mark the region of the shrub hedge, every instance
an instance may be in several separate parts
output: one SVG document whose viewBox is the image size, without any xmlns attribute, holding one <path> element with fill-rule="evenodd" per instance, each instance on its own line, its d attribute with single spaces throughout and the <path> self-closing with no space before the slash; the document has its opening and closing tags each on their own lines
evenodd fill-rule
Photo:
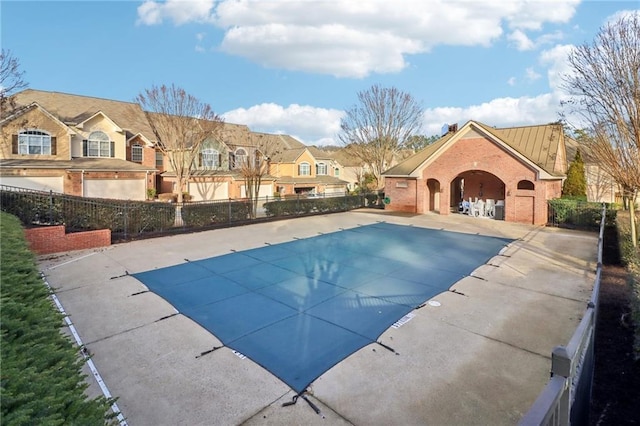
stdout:
<svg viewBox="0 0 640 426">
<path fill-rule="evenodd" d="M 34 424 L 51 425 L 96 425 L 114 422 L 115 415 L 107 412 L 114 401 L 103 398 L 88 399 L 84 393 L 88 386 L 81 371 L 84 361 L 80 356 L 77 348 L 67 335 L 60 332 L 63 321 L 62 315 L 55 309 L 49 297 L 49 293 L 38 273 L 33 256 L 28 248 L 21 225 L 16 217 L 0 212 L 0 241 L 2 248 L 2 256 L 0 262 L 0 273 L 2 277 L 0 321 L 1 336 L 0 345 L 1 379 L 0 383 L 1 417 L 3 425 L 30 425 Z"/>
<path fill-rule="evenodd" d="M 182 208 L 182 217 L 187 227 L 203 227 L 219 223 L 242 222 L 248 220 L 251 210 L 252 205 L 250 201 L 237 201 L 232 203 L 226 202 L 203 203 L 193 204 L 184 204 Z"/>
<path fill-rule="evenodd" d="M 599 229 L 602 210 L 602 203 L 588 202 L 572 199 L 561 198 L 548 201 L 549 211 L 548 223 L 555 226 L 561 226 L 581 228 L 590 228 Z M 616 214 L 617 210 L 615 210 L 613 205 L 607 205 L 606 215 L 606 221 L 607 225 L 611 225 L 615 223 Z"/>
<path fill-rule="evenodd" d="M 291 216 L 308 214 L 316 212 L 323 213 L 336 212 L 349 210 L 363 206 L 363 198 L 359 196 L 355 195 L 353 196 L 319 198 L 307 198 L 285 199 L 264 203 L 264 205 L 267 217 Z"/>
</svg>

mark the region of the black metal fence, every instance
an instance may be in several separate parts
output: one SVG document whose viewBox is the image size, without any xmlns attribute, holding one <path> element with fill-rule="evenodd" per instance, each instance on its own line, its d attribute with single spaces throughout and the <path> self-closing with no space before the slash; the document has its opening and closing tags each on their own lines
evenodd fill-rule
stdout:
<svg viewBox="0 0 640 426">
<path fill-rule="evenodd" d="M 603 203 L 589 202 L 566 199 L 553 199 L 548 202 L 548 220 L 547 224 L 551 226 L 582 229 L 598 230 L 600 226 L 600 222 L 602 218 L 603 207 Z M 606 226 L 614 225 L 617 210 L 611 205 L 605 203 L 606 219 Z"/>
<path fill-rule="evenodd" d="M 200 230 L 244 224 L 259 221 L 345 211 L 363 207 L 367 201 L 363 195 L 338 194 L 319 198 L 307 198 L 303 196 L 282 198 L 262 197 L 254 201 L 248 199 L 195 202 L 179 204 L 154 201 L 133 201 L 87 198 L 0 185 L 0 205 L 2 210 L 18 217 L 25 226 L 50 225 L 65 225 L 67 232 L 76 232 L 100 229 L 111 229 L 113 241 L 129 240 L 171 233 L 190 232 Z"/>
</svg>

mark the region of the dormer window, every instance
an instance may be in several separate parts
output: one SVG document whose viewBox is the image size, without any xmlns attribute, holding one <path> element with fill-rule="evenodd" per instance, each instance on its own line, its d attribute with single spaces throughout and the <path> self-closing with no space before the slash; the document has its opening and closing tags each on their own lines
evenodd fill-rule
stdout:
<svg viewBox="0 0 640 426">
<path fill-rule="evenodd" d="M 52 140 L 53 138 L 47 132 L 39 130 L 27 130 L 19 133 L 17 139 L 17 152 L 13 152 L 16 153 L 26 155 L 52 155 Z"/>
<path fill-rule="evenodd" d="M 114 143 L 110 141 L 108 135 L 101 131 L 95 131 L 90 134 L 88 139 L 83 142 L 83 155 L 86 157 L 114 157 Z"/>
<path fill-rule="evenodd" d="M 239 168 L 243 167 L 245 165 L 246 157 L 247 159 L 247 154 L 245 150 L 241 148 L 237 149 L 235 153 L 235 157 L 236 167 Z"/>
</svg>

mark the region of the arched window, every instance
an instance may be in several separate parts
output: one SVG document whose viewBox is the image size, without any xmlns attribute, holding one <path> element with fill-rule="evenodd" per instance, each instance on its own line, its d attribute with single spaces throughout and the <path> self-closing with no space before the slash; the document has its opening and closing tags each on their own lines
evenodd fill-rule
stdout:
<svg viewBox="0 0 640 426">
<path fill-rule="evenodd" d="M 107 134 L 101 131 L 95 131 L 90 134 L 86 142 L 85 156 L 92 157 L 113 157 L 112 145 Z"/>
<path fill-rule="evenodd" d="M 201 167 L 208 169 L 216 169 L 220 167 L 220 156 L 218 151 L 212 148 L 204 148 L 201 152 Z"/>
<path fill-rule="evenodd" d="M 44 155 L 52 155 L 52 138 L 49 133 L 41 130 L 37 130 L 26 130 L 19 133 L 18 136 L 17 152 L 15 153 L 30 155 L 35 155 L 39 154 Z"/>
<path fill-rule="evenodd" d="M 517 185 L 517 189 L 522 190 L 534 190 L 534 183 L 528 180 L 520 180 Z"/>
<path fill-rule="evenodd" d="M 298 167 L 298 174 L 301 176 L 310 176 L 311 172 L 310 171 L 310 164 L 307 162 L 302 162 L 304 163 L 300 163 Z"/>
<path fill-rule="evenodd" d="M 247 158 L 247 154 L 245 150 L 241 148 L 240 148 L 236 150 L 235 155 L 235 164 L 236 168 L 240 168 L 241 167 L 245 164 Z"/>
<path fill-rule="evenodd" d="M 131 147 L 131 161 L 133 162 L 142 163 L 143 159 L 143 149 L 142 145 L 138 144 L 133 144 Z"/>
<path fill-rule="evenodd" d="M 326 164 L 321 162 L 316 164 L 316 174 L 319 175 L 327 175 L 327 166 Z"/>
</svg>

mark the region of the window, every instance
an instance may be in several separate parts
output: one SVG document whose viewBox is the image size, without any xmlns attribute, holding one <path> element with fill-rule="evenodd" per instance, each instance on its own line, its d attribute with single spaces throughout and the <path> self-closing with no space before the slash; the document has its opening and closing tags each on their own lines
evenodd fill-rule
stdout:
<svg viewBox="0 0 640 426">
<path fill-rule="evenodd" d="M 520 180 L 517 185 L 517 189 L 521 190 L 534 190 L 534 186 L 533 182 L 526 180 Z"/>
<path fill-rule="evenodd" d="M 243 149 L 241 148 L 236 150 L 235 155 L 235 167 L 238 168 L 242 168 L 245 163 L 247 156 L 247 152 Z"/>
<path fill-rule="evenodd" d="M 217 150 L 210 148 L 204 148 L 201 152 L 201 167 L 208 169 L 215 169 L 219 168 L 219 153 Z"/>
<path fill-rule="evenodd" d="M 163 152 L 157 151 L 155 153 L 155 159 L 156 167 L 160 167 L 158 168 L 164 167 L 164 157 L 162 153 Z"/>
<path fill-rule="evenodd" d="M 141 145 L 135 144 L 131 146 L 131 161 L 133 162 L 142 163 L 143 159 L 143 148 Z"/>
<path fill-rule="evenodd" d="M 316 166 L 316 174 L 319 175 L 327 175 L 327 165 L 324 163 L 317 163 Z"/>
<path fill-rule="evenodd" d="M 306 162 L 302 162 L 304 163 L 300 163 L 298 167 L 298 174 L 301 176 L 309 176 L 311 173 L 310 168 L 310 164 Z"/>
<path fill-rule="evenodd" d="M 85 156 L 92 157 L 112 157 L 113 153 L 111 147 L 112 144 L 109 139 L 108 135 L 101 131 L 95 131 L 97 132 L 92 132 L 86 142 L 86 149 L 83 149 Z"/>
<path fill-rule="evenodd" d="M 334 171 L 334 175 L 335 177 L 339 177 L 340 175 L 340 170 L 339 168 L 335 168 Z"/>
<path fill-rule="evenodd" d="M 48 133 L 38 130 L 21 131 L 18 136 L 18 152 L 16 153 L 23 154 L 34 155 L 38 154 L 47 155 L 51 155 L 52 139 Z"/>
</svg>

